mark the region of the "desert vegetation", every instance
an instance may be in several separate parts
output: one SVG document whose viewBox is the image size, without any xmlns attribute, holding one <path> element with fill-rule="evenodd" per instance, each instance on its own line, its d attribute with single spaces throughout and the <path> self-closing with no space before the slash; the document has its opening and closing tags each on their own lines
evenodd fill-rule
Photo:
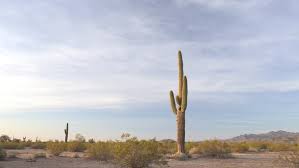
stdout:
<svg viewBox="0 0 299 168">
<path fill-rule="evenodd" d="M 0 160 L 19 158 L 18 153 L 11 152 L 7 153 L 7 151 L 14 150 L 36 149 L 43 150 L 30 156 L 35 159 L 46 158 L 52 155 L 52 157 L 68 157 L 75 158 L 82 157 L 97 161 L 101 163 L 110 164 L 120 167 L 127 168 L 134 168 L 149 167 L 154 165 L 163 166 L 171 164 L 173 159 L 178 159 L 175 154 L 177 151 L 177 145 L 176 141 L 170 140 L 161 140 L 159 141 L 155 139 L 141 140 L 135 137 L 131 137 L 130 134 L 124 134 L 120 139 L 105 141 L 85 141 L 85 139 L 82 135 L 78 134 L 75 139 L 67 142 L 63 141 L 54 141 L 40 142 L 42 141 L 33 142 L 28 139 L 27 141 L 17 141 L 13 142 L 10 138 L 5 141 L 0 142 Z M 277 158 L 273 158 L 273 165 L 282 165 L 285 167 L 296 167 L 299 159 L 299 144 L 286 142 L 264 141 L 246 141 L 240 142 L 216 140 L 205 140 L 207 141 L 193 142 L 186 142 L 185 147 L 185 151 L 188 158 L 193 158 L 191 161 L 195 158 L 210 158 L 224 160 L 237 158 L 239 153 L 256 155 L 266 153 L 278 153 Z M 63 154 L 66 152 L 72 155 Z"/>
<path fill-rule="evenodd" d="M 188 89 L 187 78 L 184 74 L 183 65 L 183 60 L 181 51 L 179 51 L 178 54 L 178 66 L 179 70 L 178 75 L 178 94 L 174 99 L 174 94 L 172 90 L 170 92 L 170 99 L 171 107 L 173 112 L 176 116 L 177 126 L 177 151 L 176 156 L 181 159 L 186 159 L 185 146 L 185 113 L 187 106 Z"/>
<path fill-rule="evenodd" d="M 66 125 L 66 129 L 64 129 L 65 137 L 65 141 L 67 144 L 68 140 L 69 126 L 68 122 Z"/>
</svg>

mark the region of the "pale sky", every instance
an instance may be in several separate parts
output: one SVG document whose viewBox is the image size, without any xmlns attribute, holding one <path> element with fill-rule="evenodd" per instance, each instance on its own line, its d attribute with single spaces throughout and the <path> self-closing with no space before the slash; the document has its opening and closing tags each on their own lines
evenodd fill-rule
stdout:
<svg viewBox="0 0 299 168">
<path fill-rule="evenodd" d="M 187 139 L 194 140 L 212 138 L 226 138 L 245 133 L 256 133 L 276 130 L 299 131 L 299 56 L 299 21 L 299 2 L 292 0 L 136 0 L 43 0 L 16 0 L 0 1 L 0 134 L 8 134 L 17 137 L 27 136 L 32 138 L 39 137 L 43 139 L 62 139 L 65 123 L 69 121 L 72 136 L 78 133 L 100 139 L 118 138 L 125 131 L 142 138 L 156 137 L 160 139 L 175 137 L 175 117 L 171 111 L 168 98 L 169 89 L 177 89 L 177 50 L 182 49 L 186 74 L 189 80 L 189 105 L 187 111 Z"/>
</svg>

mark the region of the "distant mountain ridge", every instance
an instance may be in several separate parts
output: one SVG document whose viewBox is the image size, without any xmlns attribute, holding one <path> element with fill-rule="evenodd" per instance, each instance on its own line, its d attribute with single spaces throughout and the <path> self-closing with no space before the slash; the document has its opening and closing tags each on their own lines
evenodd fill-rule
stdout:
<svg viewBox="0 0 299 168">
<path fill-rule="evenodd" d="M 247 134 L 241 135 L 227 140 L 230 141 L 271 141 L 288 142 L 295 142 L 299 140 L 299 134 L 297 131 L 296 133 L 284 131 L 282 130 L 278 130 L 280 131 L 272 131 L 267 133 L 257 134 Z"/>
</svg>

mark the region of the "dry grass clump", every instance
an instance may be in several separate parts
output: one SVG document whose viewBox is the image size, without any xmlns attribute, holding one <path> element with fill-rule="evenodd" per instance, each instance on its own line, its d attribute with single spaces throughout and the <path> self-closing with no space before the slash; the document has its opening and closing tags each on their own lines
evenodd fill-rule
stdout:
<svg viewBox="0 0 299 168">
<path fill-rule="evenodd" d="M 47 145 L 46 149 L 47 148 L 48 151 L 49 149 L 50 153 L 56 156 L 57 156 L 61 153 L 65 151 L 66 151 L 67 148 L 67 144 L 63 142 L 48 142 Z"/>
<path fill-rule="evenodd" d="M 164 160 L 162 152 L 160 154 L 159 148 L 159 144 L 157 141 L 153 140 L 142 140 L 138 141 L 138 139 L 134 137 L 135 138 L 130 138 L 123 142 L 116 143 L 114 149 L 114 159 L 115 163 L 121 167 L 126 168 L 145 168 L 149 167 L 154 164 L 157 165 L 165 165 L 168 163 Z"/>
<path fill-rule="evenodd" d="M 161 148 L 161 144 L 155 140 L 138 140 L 136 137 L 130 138 L 128 134 L 122 141 L 115 141 L 99 142 L 89 145 L 88 151 L 89 157 L 101 161 L 109 162 L 123 168 L 147 168 L 153 165 L 165 165 L 168 163 L 164 159 L 163 154 Z"/>
<path fill-rule="evenodd" d="M 170 140 L 165 140 L 157 142 L 159 143 L 159 152 L 166 155 L 169 154 L 174 154 L 176 152 L 176 148 L 177 146 L 176 141 Z"/>
<path fill-rule="evenodd" d="M 268 148 L 269 148 L 269 151 L 274 152 L 280 152 L 289 151 L 293 151 L 297 150 L 297 146 L 293 144 L 283 143 L 271 143 Z"/>
<path fill-rule="evenodd" d="M 232 152 L 243 153 L 249 152 L 250 148 L 250 144 L 249 144 L 246 142 L 237 142 L 233 143 L 230 143 L 231 148 Z"/>
<path fill-rule="evenodd" d="M 82 142 L 76 141 L 70 141 L 72 142 L 68 142 L 67 145 L 67 151 L 72 152 L 82 152 L 86 150 L 87 149 L 86 145 Z"/>
<path fill-rule="evenodd" d="M 45 142 L 36 142 L 31 144 L 30 143 L 30 147 L 33 149 L 46 149 L 47 145 Z"/>
<path fill-rule="evenodd" d="M 200 154 L 201 156 L 208 157 L 223 159 L 227 158 L 231 158 L 232 156 L 231 151 L 232 153 L 230 145 L 226 142 L 215 140 L 208 140 L 206 141 L 200 142 L 197 147 L 193 148 L 192 151 L 193 154 Z"/>
<path fill-rule="evenodd" d="M 98 160 L 99 161 L 107 162 L 113 160 L 114 156 L 113 149 L 114 151 L 114 146 L 115 142 L 109 141 L 105 142 L 98 142 L 93 144 L 88 147 L 88 157 L 94 159 Z"/>
<path fill-rule="evenodd" d="M 0 148 L 7 149 L 24 149 L 25 148 L 25 144 L 24 143 L 14 142 L 1 142 L 0 144 Z"/>
<path fill-rule="evenodd" d="M 84 142 L 72 141 L 67 143 L 63 142 L 50 142 L 46 143 L 46 149 L 50 151 L 50 153 L 56 156 L 57 156 L 63 152 L 65 151 L 74 152 L 82 152 L 86 150 L 87 148 L 86 144 Z"/>
</svg>

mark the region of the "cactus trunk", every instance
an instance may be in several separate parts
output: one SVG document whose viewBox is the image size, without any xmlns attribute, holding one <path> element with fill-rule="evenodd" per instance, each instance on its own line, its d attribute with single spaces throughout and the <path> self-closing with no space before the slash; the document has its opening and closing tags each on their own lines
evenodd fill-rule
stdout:
<svg viewBox="0 0 299 168">
<path fill-rule="evenodd" d="M 176 117 L 177 117 L 177 145 L 177 152 L 178 154 L 185 153 L 185 113 L 179 112 Z"/>
<path fill-rule="evenodd" d="M 185 156 L 185 113 L 187 106 L 187 101 L 188 89 L 187 78 L 184 74 L 183 67 L 183 63 L 182 54 L 180 50 L 178 53 L 178 66 L 179 70 L 178 77 L 179 82 L 178 83 L 179 87 L 178 88 L 178 94 L 175 99 L 174 96 L 173 91 L 170 91 L 170 99 L 171 107 L 173 112 L 176 116 L 177 126 L 177 154 L 180 156 Z"/>
<path fill-rule="evenodd" d="M 68 133 L 69 129 L 68 124 L 67 122 L 66 129 L 64 130 L 65 134 L 65 143 L 69 142 L 68 141 Z"/>
</svg>

